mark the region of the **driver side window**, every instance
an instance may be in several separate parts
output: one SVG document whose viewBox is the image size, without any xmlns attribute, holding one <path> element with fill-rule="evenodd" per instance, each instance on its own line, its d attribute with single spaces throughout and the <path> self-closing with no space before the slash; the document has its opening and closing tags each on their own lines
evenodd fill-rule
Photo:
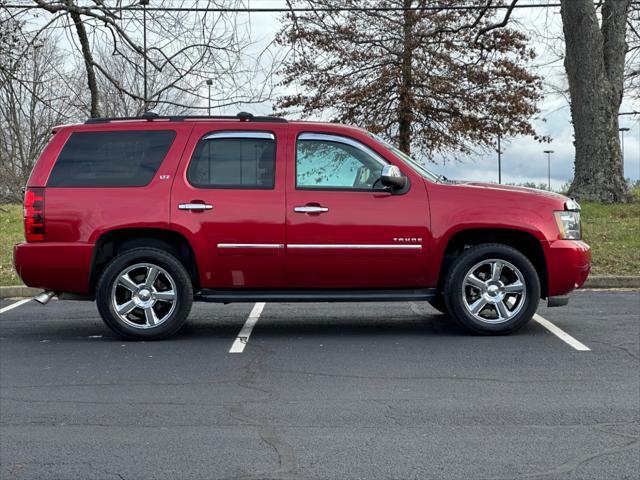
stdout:
<svg viewBox="0 0 640 480">
<path fill-rule="evenodd" d="M 377 158 L 365 151 L 366 147 L 356 148 L 357 143 L 349 139 L 347 143 L 331 140 L 331 135 L 324 139 L 322 135 L 304 134 L 298 138 L 296 148 L 296 187 L 300 189 L 319 189 L 370 190 L 380 186 L 379 180 L 383 163 Z"/>
</svg>

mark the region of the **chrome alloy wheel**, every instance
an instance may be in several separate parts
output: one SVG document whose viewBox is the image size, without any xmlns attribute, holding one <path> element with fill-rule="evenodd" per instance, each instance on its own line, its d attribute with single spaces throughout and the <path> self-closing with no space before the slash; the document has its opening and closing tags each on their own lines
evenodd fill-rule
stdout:
<svg viewBox="0 0 640 480">
<path fill-rule="evenodd" d="M 168 272 L 159 266 L 148 263 L 139 263 L 128 267 L 118 275 L 112 287 L 111 298 L 113 309 L 120 320 L 133 328 L 146 329 L 158 326 L 167 320 L 175 310 L 177 299 L 175 282 Z"/>
<path fill-rule="evenodd" d="M 526 292 L 526 283 L 523 275 L 517 267 L 507 261 L 496 259 L 487 259 L 474 265 L 466 274 L 464 280 L 462 294 L 463 303 L 468 312 L 476 319 L 484 323 L 495 324 L 506 322 L 518 314 L 525 304 Z"/>
</svg>

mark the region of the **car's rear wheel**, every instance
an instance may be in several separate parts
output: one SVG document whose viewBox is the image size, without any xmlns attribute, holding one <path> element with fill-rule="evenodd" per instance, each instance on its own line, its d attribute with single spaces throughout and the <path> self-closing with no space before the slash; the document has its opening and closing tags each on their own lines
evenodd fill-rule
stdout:
<svg viewBox="0 0 640 480">
<path fill-rule="evenodd" d="M 173 256 L 161 250 L 152 248 L 137 248 L 124 252 L 116 257 L 107 265 L 98 282 L 96 292 L 96 301 L 100 314 L 107 325 L 117 334 L 130 339 L 154 339 L 165 338 L 177 332 L 183 325 L 190 311 L 193 299 L 193 291 L 190 277 L 184 266 Z"/>
<path fill-rule="evenodd" d="M 540 283 L 536 270 L 527 257 L 514 248 L 500 244 L 483 244 L 466 249 L 454 262 L 445 281 L 445 300 L 449 313 L 463 326 L 477 333 L 498 335 L 512 333 L 527 323 L 535 313 L 540 299 Z"/>
</svg>

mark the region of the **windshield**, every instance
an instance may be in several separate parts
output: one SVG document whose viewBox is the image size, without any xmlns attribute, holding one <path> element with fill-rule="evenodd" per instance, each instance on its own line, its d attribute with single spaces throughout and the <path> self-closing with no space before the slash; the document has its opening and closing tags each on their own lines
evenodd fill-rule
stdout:
<svg viewBox="0 0 640 480">
<path fill-rule="evenodd" d="M 400 150 L 396 147 L 379 136 L 370 132 L 367 132 L 372 138 L 386 147 L 403 160 L 416 172 L 428 180 L 435 182 L 441 182 L 444 177 L 440 175 L 433 173 L 418 162 Z"/>
</svg>

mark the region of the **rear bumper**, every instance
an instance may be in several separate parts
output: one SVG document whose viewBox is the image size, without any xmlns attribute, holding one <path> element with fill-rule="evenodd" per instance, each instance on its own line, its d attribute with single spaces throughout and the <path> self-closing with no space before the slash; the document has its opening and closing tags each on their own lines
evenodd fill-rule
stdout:
<svg viewBox="0 0 640 480">
<path fill-rule="evenodd" d="M 27 286 L 60 292 L 70 292 L 84 294 L 88 293 L 91 263 L 94 244 L 42 242 L 44 243 L 22 243 L 14 246 L 13 259 L 16 270 L 21 279 Z"/>
<path fill-rule="evenodd" d="M 591 256 L 590 247 L 585 243 L 581 241 L 567 240 L 556 240 L 548 243 L 547 248 L 548 290 L 547 295 L 551 297 L 564 295 L 577 288 L 580 288 L 585 282 L 589 274 L 591 266 Z"/>
</svg>

